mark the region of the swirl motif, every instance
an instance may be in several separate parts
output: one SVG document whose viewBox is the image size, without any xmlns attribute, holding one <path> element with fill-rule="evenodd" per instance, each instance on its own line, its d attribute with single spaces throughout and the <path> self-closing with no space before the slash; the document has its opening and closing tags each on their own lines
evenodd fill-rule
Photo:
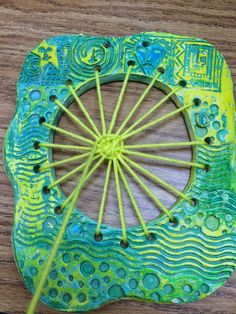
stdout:
<svg viewBox="0 0 236 314">
<path fill-rule="evenodd" d="M 72 48 L 72 52 L 70 60 L 71 66 L 71 76 L 75 78 L 82 77 L 94 77 L 94 68 L 100 65 L 102 73 L 106 73 L 114 69 L 119 66 L 120 60 L 119 56 L 120 52 L 118 43 L 111 39 L 107 42 L 104 38 L 84 37 L 78 37 L 74 44 Z"/>
<path fill-rule="evenodd" d="M 40 61 L 40 57 L 32 53 L 30 53 L 27 57 L 25 61 L 24 68 L 23 66 L 20 78 L 20 82 L 25 83 L 33 82 L 38 81 L 41 73 Z"/>
</svg>

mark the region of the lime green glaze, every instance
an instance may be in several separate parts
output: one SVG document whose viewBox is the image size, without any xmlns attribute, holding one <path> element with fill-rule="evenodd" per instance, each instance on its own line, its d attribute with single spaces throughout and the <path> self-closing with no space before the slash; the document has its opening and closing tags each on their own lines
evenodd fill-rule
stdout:
<svg viewBox="0 0 236 314">
<path fill-rule="evenodd" d="M 155 236 L 153 241 L 146 239 L 141 226 L 129 228 L 127 234 L 129 241 L 129 247 L 125 249 L 120 246 L 121 230 L 102 225 L 103 240 L 98 242 L 94 239 L 97 223 L 83 214 L 83 209 L 74 211 L 44 288 L 41 301 L 53 308 L 65 311 L 87 311 L 98 307 L 105 303 L 124 298 L 145 300 L 155 302 L 167 302 L 178 303 L 195 301 L 205 297 L 224 284 L 236 267 L 236 205 L 234 105 L 230 73 L 223 57 L 214 47 L 204 40 L 194 38 L 162 33 L 145 33 L 127 37 L 109 38 L 78 35 L 65 35 L 44 40 L 28 54 L 22 68 L 17 86 L 17 109 L 6 136 L 4 148 L 5 166 L 14 188 L 15 198 L 15 211 L 13 233 L 13 242 L 16 261 L 21 275 L 28 289 L 33 293 L 43 269 L 45 261 L 62 222 L 63 216 L 55 214 L 54 209 L 63 203 L 66 198 L 59 186 L 54 187 L 49 194 L 43 194 L 43 187 L 49 185 L 56 180 L 54 169 L 36 173 L 33 166 L 46 164 L 52 160 L 52 151 L 46 148 L 35 149 L 34 142 L 53 142 L 53 134 L 49 129 L 39 123 L 39 118 L 44 117 L 48 123 L 56 125 L 60 115 L 59 108 L 48 97 L 55 94 L 62 103 L 69 105 L 72 99 L 66 84 L 67 79 L 72 80 L 78 95 L 95 86 L 94 67 L 100 65 L 102 83 L 124 79 L 129 59 L 135 61 L 131 75 L 132 80 L 148 83 L 156 73 L 158 66 L 167 69 L 155 84 L 166 92 L 178 86 L 180 80 L 187 80 L 187 86 L 176 92 L 174 99 L 177 105 L 192 104 L 184 113 L 185 118 L 192 140 L 202 140 L 209 137 L 214 141 L 209 145 L 198 145 L 194 152 L 194 162 L 210 165 L 210 171 L 193 168 L 190 182 L 185 191 L 186 195 L 197 200 L 196 204 L 190 205 L 181 197 L 171 209 L 171 213 L 175 218 L 177 223 L 170 225 L 168 216 L 164 214 L 154 220 L 147 223 L 148 229 Z M 107 154 L 104 143 L 100 144 L 101 154 Z M 196 98 L 200 99 L 200 104 L 193 103 Z"/>
</svg>

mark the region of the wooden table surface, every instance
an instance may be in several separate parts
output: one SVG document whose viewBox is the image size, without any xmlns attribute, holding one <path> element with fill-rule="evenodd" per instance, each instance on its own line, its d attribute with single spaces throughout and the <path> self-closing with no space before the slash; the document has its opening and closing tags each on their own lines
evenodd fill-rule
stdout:
<svg viewBox="0 0 236 314">
<path fill-rule="evenodd" d="M 230 68 L 234 82 L 236 81 L 236 1 L 211 0 L 199 1 L 177 0 L 170 1 L 132 0 L 127 1 L 91 0 L 84 1 L 46 0 L 0 0 L 0 79 L 1 83 L 0 92 L 0 136 L 1 146 L 6 131 L 15 109 L 16 81 L 22 63 L 27 52 L 44 38 L 67 33 L 85 33 L 95 35 L 124 35 L 147 31 L 160 31 L 192 36 L 203 38 L 214 44 L 223 54 Z M 16 268 L 13 256 L 11 242 L 11 231 L 13 219 L 13 193 L 9 181 L 4 172 L 2 158 L 0 164 L 0 271 L 0 313 L 24 313 L 31 296 L 22 283 Z M 167 305 L 153 304 L 130 301 L 124 301 L 106 305 L 93 313 L 113 314 L 124 313 L 130 314 L 169 313 L 236 313 L 236 272 L 225 285 L 205 300 L 190 304 L 174 305 Z M 172 131 L 178 130 L 179 138 L 186 138 L 186 131 L 179 127 L 180 120 L 176 119 L 172 127 Z M 112 100 L 112 94 L 120 88 L 116 83 L 104 89 Z M 37 313 L 43 314 L 56 313 L 40 303 Z M 132 84 L 128 95 L 131 102 L 139 88 Z M 109 223 L 117 224 L 115 213 Z M 93 102 L 93 96 L 88 96 L 88 102 Z M 186 179 L 187 173 L 183 173 L 181 178 Z M 129 223 L 133 225 L 132 217 L 129 217 Z M 187 158 L 189 157 L 189 151 L 185 151 Z M 70 189 L 69 185 L 64 189 Z"/>
</svg>

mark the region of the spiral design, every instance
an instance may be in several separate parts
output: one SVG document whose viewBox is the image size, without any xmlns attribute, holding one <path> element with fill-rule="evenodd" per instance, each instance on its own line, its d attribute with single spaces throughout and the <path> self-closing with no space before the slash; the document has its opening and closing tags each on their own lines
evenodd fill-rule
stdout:
<svg viewBox="0 0 236 314">
<path fill-rule="evenodd" d="M 40 57 L 32 53 L 27 56 L 24 67 L 23 66 L 22 72 L 20 77 L 20 81 L 23 82 L 29 82 L 38 78 L 41 72 L 40 63 Z"/>
<path fill-rule="evenodd" d="M 101 71 L 104 73 L 112 70 L 119 65 L 120 61 L 119 55 L 120 51 L 118 43 L 111 39 L 107 41 L 103 38 L 96 38 L 92 37 L 90 38 L 82 37 L 84 38 L 79 37 L 75 42 L 72 48 L 72 54 L 70 59 L 72 76 L 76 78 L 81 77 L 94 77 L 94 68 L 97 66 L 101 67 Z"/>
</svg>

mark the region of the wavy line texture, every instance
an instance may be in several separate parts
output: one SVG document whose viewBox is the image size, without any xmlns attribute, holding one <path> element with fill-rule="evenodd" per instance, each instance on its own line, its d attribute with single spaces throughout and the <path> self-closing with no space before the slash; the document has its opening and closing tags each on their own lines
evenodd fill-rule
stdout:
<svg viewBox="0 0 236 314">
<path fill-rule="evenodd" d="M 146 239 L 140 227 L 130 229 L 128 234 L 129 240 L 129 247 L 126 251 L 119 246 L 120 232 L 103 226 L 103 239 L 102 243 L 95 242 L 91 236 L 95 232 L 96 226 L 95 222 L 83 216 L 79 211 L 75 211 L 66 232 L 64 239 L 50 275 L 43 297 L 45 302 L 51 302 L 52 295 L 62 292 L 59 284 L 63 283 L 63 291 L 70 287 L 75 287 L 69 295 L 74 300 L 78 300 L 74 308 L 78 308 L 78 304 L 84 308 L 79 300 L 85 298 L 84 305 L 87 309 L 90 296 L 82 291 L 92 291 L 93 298 L 98 306 L 113 298 L 134 295 L 143 298 L 168 302 L 179 300 L 179 286 L 175 286 L 175 282 L 181 279 L 183 283 L 181 287 L 183 296 L 179 302 L 190 301 L 208 294 L 219 286 L 229 277 L 236 265 L 236 233 L 231 231 L 235 224 L 236 202 L 234 194 L 228 190 L 220 176 L 217 181 L 212 173 L 207 179 L 202 171 L 197 171 L 194 187 L 191 192 L 197 197 L 201 196 L 201 202 L 196 206 L 191 206 L 184 202 L 175 209 L 175 216 L 180 223 L 176 226 L 170 225 L 165 218 L 159 219 L 149 223 L 149 229 L 155 236 L 156 240 L 151 242 Z M 61 217 L 55 217 L 53 209 L 56 205 L 57 192 L 50 200 L 50 206 L 45 208 L 45 201 L 40 192 L 35 192 L 29 200 L 27 192 L 22 194 L 20 203 L 27 204 L 15 226 L 17 230 L 17 253 L 23 276 L 32 291 L 40 273 L 40 267 L 46 258 L 61 223 Z M 231 155 L 226 145 L 219 150 L 199 148 L 199 162 L 214 160 L 212 171 L 216 171 L 221 163 L 222 173 L 226 169 Z M 37 182 L 42 185 L 47 183 L 44 176 L 34 175 L 30 171 L 25 172 L 28 168 L 27 162 L 21 161 L 18 165 L 18 172 L 17 177 L 24 180 L 26 188 L 31 188 L 32 182 Z M 27 143 L 25 147 L 25 154 L 32 154 L 32 146 Z M 46 156 L 38 154 L 34 160 L 44 161 Z M 208 190 L 203 189 L 202 180 L 208 180 Z M 106 287 L 102 291 L 96 287 L 104 283 Z M 67 302 L 61 302 L 60 307 L 65 308 Z M 185 280 L 187 273 L 191 281 Z M 37 267 L 31 265 L 32 259 Z M 18 205 L 19 212 L 23 209 Z"/>
</svg>

